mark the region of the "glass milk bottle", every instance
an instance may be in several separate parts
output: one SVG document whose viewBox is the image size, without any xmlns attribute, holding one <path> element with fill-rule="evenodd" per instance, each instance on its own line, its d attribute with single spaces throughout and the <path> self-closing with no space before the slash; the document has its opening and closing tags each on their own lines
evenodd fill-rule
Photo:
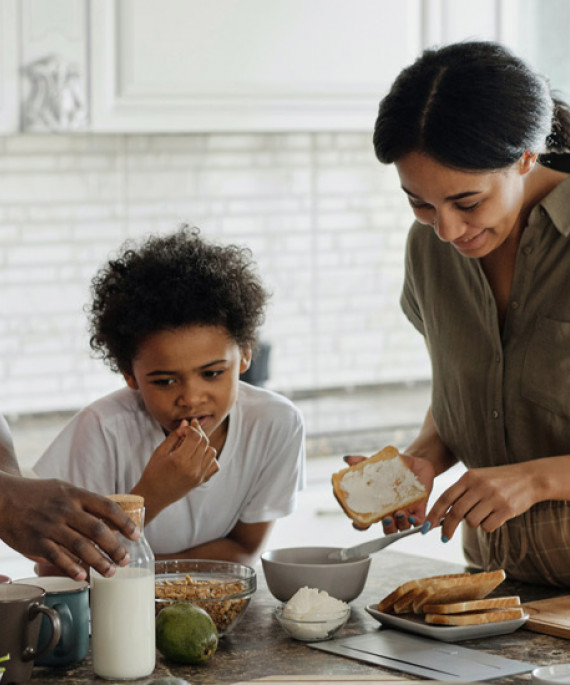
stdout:
<svg viewBox="0 0 570 685">
<path fill-rule="evenodd" d="M 135 542 L 122 537 L 121 541 L 127 549 L 130 557 L 129 566 L 117 567 L 115 574 L 110 578 L 105 578 L 91 568 L 91 587 L 90 591 L 93 665 L 95 674 L 103 678 L 117 680 L 142 678 L 152 673 L 155 667 L 155 584 L 154 555 L 144 536 L 144 498 L 138 495 L 109 495 L 131 517 L 141 530 L 141 537 Z"/>
</svg>

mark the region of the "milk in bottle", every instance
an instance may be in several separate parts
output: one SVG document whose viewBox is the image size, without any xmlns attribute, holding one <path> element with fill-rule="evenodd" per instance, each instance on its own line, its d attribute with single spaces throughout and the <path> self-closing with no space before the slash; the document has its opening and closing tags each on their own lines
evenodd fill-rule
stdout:
<svg viewBox="0 0 570 685">
<path fill-rule="evenodd" d="M 133 495 L 111 495 L 111 499 L 115 500 L 131 517 L 141 530 L 141 537 L 136 541 L 121 539 L 129 552 L 130 562 L 127 567 L 118 567 L 114 576 L 106 579 L 91 568 L 91 587 L 90 594 L 91 610 L 93 666 L 95 674 L 103 678 L 116 680 L 141 678 L 149 675 L 155 668 L 155 592 L 154 555 L 144 536 L 144 498 Z"/>
</svg>

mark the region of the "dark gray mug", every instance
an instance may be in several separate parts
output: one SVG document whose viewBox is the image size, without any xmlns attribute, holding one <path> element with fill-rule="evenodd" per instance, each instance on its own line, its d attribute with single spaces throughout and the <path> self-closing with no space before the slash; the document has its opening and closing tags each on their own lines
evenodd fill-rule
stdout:
<svg viewBox="0 0 570 685">
<path fill-rule="evenodd" d="M 38 649 L 38 640 L 42 617 L 47 617 L 51 633 L 43 651 L 51 650 L 60 639 L 61 625 L 58 613 L 44 604 L 45 592 L 41 587 L 26 584 L 4 583 L 0 585 L 0 657 L 9 654 L 10 658 L 1 664 L 5 669 L 2 680 L 2 685 L 27 682 L 31 677 L 35 658 L 41 653 Z"/>
<path fill-rule="evenodd" d="M 65 666 L 83 661 L 88 651 L 89 643 L 89 626 L 90 612 L 89 608 L 88 583 L 84 581 L 76 581 L 63 576 L 43 576 L 45 577 L 28 578 L 16 580 L 14 584 L 35 584 L 45 591 L 44 604 L 58 612 L 61 625 L 61 637 L 53 649 L 44 651 L 34 662 L 39 666 Z M 44 645 L 48 642 L 51 634 L 49 620 L 45 617 L 42 623 L 38 643 L 38 649 L 43 649 Z"/>
</svg>

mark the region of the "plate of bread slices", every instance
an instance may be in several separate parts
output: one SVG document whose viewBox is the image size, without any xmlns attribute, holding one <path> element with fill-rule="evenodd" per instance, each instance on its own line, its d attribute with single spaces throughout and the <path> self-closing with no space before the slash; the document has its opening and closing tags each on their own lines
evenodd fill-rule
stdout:
<svg viewBox="0 0 570 685">
<path fill-rule="evenodd" d="M 453 642 L 510 633 L 522 626 L 529 617 L 522 607 L 518 596 L 490 596 L 506 577 L 503 569 L 487 572 L 447 574 L 412 580 L 400 585 L 377 603 L 365 607 L 368 613 L 386 627 L 397 628 L 447 642 Z"/>
</svg>

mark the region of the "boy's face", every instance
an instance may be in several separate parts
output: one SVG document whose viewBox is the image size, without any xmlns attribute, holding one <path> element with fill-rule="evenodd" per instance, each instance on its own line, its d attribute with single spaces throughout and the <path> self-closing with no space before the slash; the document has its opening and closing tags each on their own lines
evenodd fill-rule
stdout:
<svg viewBox="0 0 570 685">
<path fill-rule="evenodd" d="M 132 364 L 132 374 L 123 374 L 129 387 L 139 390 L 147 410 L 161 425 L 167 433 L 176 429 L 183 420 L 197 419 L 213 447 L 220 451 L 224 444 L 227 431 L 228 415 L 237 398 L 239 375 L 249 368 L 252 352 L 240 348 L 223 327 L 207 326 L 189 326 L 181 328 L 154 333 L 143 341 Z"/>
</svg>

